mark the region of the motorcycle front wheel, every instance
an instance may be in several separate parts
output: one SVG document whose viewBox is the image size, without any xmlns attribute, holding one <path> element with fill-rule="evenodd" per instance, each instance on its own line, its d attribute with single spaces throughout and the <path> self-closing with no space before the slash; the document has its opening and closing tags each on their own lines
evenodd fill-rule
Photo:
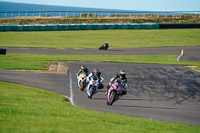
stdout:
<svg viewBox="0 0 200 133">
<path fill-rule="evenodd" d="M 115 98 L 117 94 L 115 91 L 113 91 L 111 92 L 109 98 L 110 96 L 110 101 L 107 100 L 107 105 L 113 106 L 112 105 L 115 100 Z"/>
</svg>

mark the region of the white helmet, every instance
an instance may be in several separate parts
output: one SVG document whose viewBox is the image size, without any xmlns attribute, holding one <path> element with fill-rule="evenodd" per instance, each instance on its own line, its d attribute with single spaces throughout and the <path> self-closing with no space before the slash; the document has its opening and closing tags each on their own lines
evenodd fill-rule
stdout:
<svg viewBox="0 0 200 133">
<path fill-rule="evenodd" d="M 120 70 L 120 74 L 123 78 L 126 74 L 124 70 Z"/>
<path fill-rule="evenodd" d="M 86 68 L 83 64 L 81 67 L 82 70 L 85 70 Z"/>
</svg>

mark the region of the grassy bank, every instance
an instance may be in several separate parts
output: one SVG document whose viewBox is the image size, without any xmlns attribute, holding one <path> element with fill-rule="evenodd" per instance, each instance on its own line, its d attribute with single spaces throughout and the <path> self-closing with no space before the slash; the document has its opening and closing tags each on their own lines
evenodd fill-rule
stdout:
<svg viewBox="0 0 200 133">
<path fill-rule="evenodd" d="M 53 17 L 49 15 L 48 16 L 34 17 L 24 17 L 6 18 L 0 18 L 0 24 L 5 25 L 18 25 L 37 24 L 68 24 L 87 23 L 179 23 L 177 24 L 184 23 L 199 23 L 200 21 L 199 15 L 191 15 L 187 14 L 183 15 L 174 15 L 176 16 L 170 15 L 156 15 L 146 14 L 145 16 L 141 15 L 132 14 L 130 17 L 130 15 L 126 15 L 118 14 L 116 17 L 116 14 L 109 17 L 107 16 L 101 16 L 89 14 L 81 14 L 81 16 L 67 17 Z"/>
<path fill-rule="evenodd" d="M 157 132 L 160 133 L 164 133 L 168 132 L 173 133 L 180 133 L 184 132 L 191 133 L 196 133 L 200 131 L 200 127 L 196 126 L 188 126 L 188 125 L 172 123 L 156 121 L 156 120 L 137 118 L 115 114 L 106 113 L 89 110 L 84 109 L 72 106 L 69 102 L 67 102 L 65 97 L 49 92 L 35 88 L 26 87 L 26 86 L 12 84 L 0 82 L 0 124 L 0 130 L 2 133 L 6 132 L 19 133 L 26 132 L 33 133 L 31 132 L 53 133 L 64 132 L 77 133 L 77 132 L 81 133 L 96 132 L 96 133 L 105 132 L 109 133 L 120 132 L 145 133 L 143 132 L 153 133 Z"/>
<path fill-rule="evenodd" d="M 164 64 L 168 64 L 187 65 L 200 66 L 200 62 L 177 62 L 176 60 L 177 56 L 175 55 L 91 55 L 58 55 L 38 54 L 13 54 L 9 53 L 6 55 L 0 55 L 0 59 L 1 61 L 0 65 L 0 69 L 15 69 L 34 70 L 47 70 L 47 64 L 50 64 L 52 60 L 53 61 L 83 61 L 88 62 L 86 61 L 103 62 L 117 62 L 136 63 L 147 63 Z"/>
<path fill-rule="evenodd" d="M 110 42 L 110 48 L 125 48 L 148 47 L 155 47 L 178 46 L 189 46 L 200 45 L 200 29 L 169 29 L 164 30 L 158 29 L 160 30 L 102 30 L 80 31 L 62 31 L 30 32 L 0 32 L 0 47 L 21 47 L 28 48 L 32 47 L 43 48 L 97 48 L 101 45 L 106 42 Z"/>
</svg>

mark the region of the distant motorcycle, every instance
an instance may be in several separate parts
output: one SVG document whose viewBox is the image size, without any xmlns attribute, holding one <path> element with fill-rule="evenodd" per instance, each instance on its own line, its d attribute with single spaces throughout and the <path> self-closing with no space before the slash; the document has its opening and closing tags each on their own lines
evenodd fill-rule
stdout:
<svg viewBox="0 0 200 133">
<path fill-rule="evenodd" d="M 103 45 L 99 47 L 99 50 L 107 50 L 109 46 L 108 43 L 107 43 L 103 44 Z"/>
<path fill-rule="evenodd" d="M 80 75 L 78 77 L 78 85 L 81 91 L 83 91 L 85 89 L 86 85 L 87 76 L 86 73 L 82 72 L 84 73 L 80 73 Z"/>
<path fill-rule="evenodd" d="M 87 95 L 88 93 L 88 98 L 91 99 L 93 95 L 97 92 L 97 88 L 99 87 L 99 80 L 96 76 L 92 76 L 89 82 L 88 86 Z"/>
<path fill-rule="evenodd" d="M 107 105 L 113 106 L 111 105 L 118 100 L 120 95 L 121 95 L 123 90 L 124 90 L 124 87 L 121 80 L 115 80 L 113 84 L 111 86 L 108 91 L 107 100 Z"/>
</svg>

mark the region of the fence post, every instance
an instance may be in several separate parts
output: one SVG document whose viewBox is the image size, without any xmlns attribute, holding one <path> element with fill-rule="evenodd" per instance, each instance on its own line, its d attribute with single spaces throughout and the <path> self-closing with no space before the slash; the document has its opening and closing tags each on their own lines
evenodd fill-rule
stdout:
<svg viewBox="0 0 200 133">
<path fill-rule="evenodd" d="M 88 10 L 87 18 L 88 20 L 89 15 L 89 11 Z"/>
<path fill-rule="evenodd" d="M 6 17 L 6 11 L 5 13 L 5 19 Z"/>
<path fill-rule="evenodd" d="M 200 11 L 198 11 L 199 17 L 200 19 Z"/>
<path fill-rule="evenodd" d="M 165 12 L 165 18 L 167 18 L 167 12 Z"/>
<path fill-rule="evenodd" d="M 80 19 L 82 15 L 80 11 Z"/>
<path fill-rule="evenodd" d="M 66 17 L 68 17 L 68 12 L 66 12 Z"/>
<path fill-rule="evenodd" d="M 27 16 L 27 10 L 26 12 L 26 18 Z"/>
<path fill-rule="evenodd" d="M 182 18 L 182 12 L 180 12 L 180 18 Z"/>
<path fill-rule="evenodd" d="M 41 17 L 41 12 L 39 12 L 39 17 Z"/>
<path fill-rule="evenodd" d="M 20 16 L 20 10 L 19 12 L 19 18 Z"/>
<path fill-rule="evenodd" d="M 13 16 L 13 10 L 12 12 L 12 18 Z"/>
<path fill-rule="evenodd" d="M 96 16 L 96 12 L 95 10 L 94 19 Z"/>
<path fill-rule="evenodd" d="M 74 11 L 73 13 L 73 19 L 74 17 Z"/>
<path fill-rule="evenodd" d="M 116 19 L 117 17 L 117 11 L 116 13 Z"/>
<path fill-rule="evenodd" d="M 158 12 L 158 18 L 160 18 L 160 12 Z"/>
</svg>

